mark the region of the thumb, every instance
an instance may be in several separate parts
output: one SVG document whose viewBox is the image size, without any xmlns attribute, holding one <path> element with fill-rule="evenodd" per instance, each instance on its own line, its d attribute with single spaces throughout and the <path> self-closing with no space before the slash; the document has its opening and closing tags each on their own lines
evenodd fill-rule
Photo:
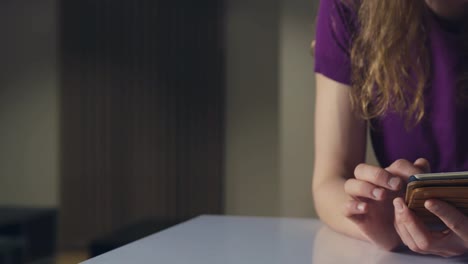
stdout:
<svg viewBox="0 0 468 264">
<path fill-rule="evenodd" d="M 431 171 L 430 164 L 428 160 L 424 158 L 419 158 L 414 162 L 414 166 L 418 167 L 420 169 L 426 173 L 429 173 Z"/>
</svg>

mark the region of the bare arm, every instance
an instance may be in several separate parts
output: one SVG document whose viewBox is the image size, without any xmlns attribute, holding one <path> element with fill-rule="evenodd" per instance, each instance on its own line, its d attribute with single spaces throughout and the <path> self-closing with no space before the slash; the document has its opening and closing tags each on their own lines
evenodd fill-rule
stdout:
<svg viewBox="0 0 468 264">
<path fill-rule="evenodd" d="M 316 209 L 319 216 L 324 222 L 337 231 L 359 239 L 365 239 L 356 225 L 343 214 L 343 207 L 351 198 L 344 190 L 345 181 L 349 178 L 353 177 L 353 173 L 356 166 L 365 161 L 366 139 L 366 122 L 357 118 L 352 112 L 349 97 L 350 87 L 332 80 L 320 74 L 316 75 L 316 88 L 317 86 L 315 117 L 315 156 L 313 180 L 313 193 Z"/>
<path fill-rule="evenodd" d="M 336 82 L 322 75 L 317 75 L 317 93 L 315 135 L 315 160 L 313 184 L 313 193 L 317 211 L 321 219 L 334 230 L 359 239 L 366 240 L 386 250 L 393 250 L 401 244 L 401 239 L 394 225 L 395 214 L 392 201 L 398 197 L 403 197 L 405 181 L 410 175 L 423 172 L 429 165 L 426 159 L 418 159 L 413 163 L 406 160 L 397 160 L 386 168 L 364 164 L 365 157 L 367 128 L 365 121 L 355 116 L 351 108 L 349 96 L 350 87 Z"/>
</svg>

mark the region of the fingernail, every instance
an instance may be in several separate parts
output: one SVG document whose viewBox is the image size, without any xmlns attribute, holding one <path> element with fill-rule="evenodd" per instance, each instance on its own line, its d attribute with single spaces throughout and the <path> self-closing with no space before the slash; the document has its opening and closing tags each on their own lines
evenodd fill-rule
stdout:
<svg viewBox="0 0 468 264">
<path fill-rule="evenodd" d="M 360 211 L 364 211 L 365 207 L 365 203 L 361 202 L 359 204 L 358 202 L 357 209 Z"/>
<path fill-rule="evenodd" d="M 424 205 L 426 208 L 432 210 L 430 211 L 434 211 L 438 210 L 438 205 L 431 201 L 426 201 L 424 204 Z"/>
<path fill-rule="evenodd" d="M 373 188 L 372 194 L 374 198 L 379 199 L 382 197 L 383 191 L 383 190 L 379 188 L 375 188 L 374 190 Z"/>
<path fill-rule="evenodd" d="M 403 210 L 403 206 L 401 202 L 399 201 L 394 201 L 393 203 L 395 208 L 397 212 L 402 212 Z"/>
<path fill-rule="evenodd" d="M 401 179 L 400 181 L 400 178 L 396 177 L 394 177 L 390 179 L 388 183 L 389 185 L 392 189 L 396 189 L 400 183 Z"/>
</svg>

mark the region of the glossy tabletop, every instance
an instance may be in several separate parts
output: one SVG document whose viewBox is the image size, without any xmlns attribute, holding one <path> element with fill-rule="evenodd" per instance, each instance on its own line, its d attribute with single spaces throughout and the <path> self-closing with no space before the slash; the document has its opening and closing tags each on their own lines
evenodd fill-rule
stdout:
<svg viewBox="0 0 468 264">
<path fill-rule="evenodd" d="M 115 264 L 142 263 L 199 264 L 237 264 L 241 263 L 264 264 L 277 264 L 292 263 L 296 264 L 323 263 L 357 263 L 361 264 L 372 263 L 386 264 L 401 263 L 423 264 L 442 263 L 468 263 L 468 257 L 463 257 L 448 259 L 432 256 L 421 256 L 408 251 L 397 253 L 381 251 L 368 243 L 346 237 L 335 232 L 323 225 L 320 221 L 312 219 L 269 218 L 217 216 L 201 216 L 137 241 L 102 255 L 84 262 L 86 264 L 99 264 L 110 263 Z"/>
</svg>

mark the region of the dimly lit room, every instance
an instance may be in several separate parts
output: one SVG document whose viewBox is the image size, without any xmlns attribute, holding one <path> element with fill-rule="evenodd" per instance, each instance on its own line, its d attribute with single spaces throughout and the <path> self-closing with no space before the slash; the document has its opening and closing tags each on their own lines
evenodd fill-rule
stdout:
<svg viewBox="0 0 468 264">
<path fill-rule="evenodd" d="M 5 263 L 49 263 L 56 257 L 58 263 L 76 263 L 103 253 L 200 215 L 297 216 L 312 217 L 312 204 L 309 191 L 312 159 L 312 124 L 313 82 L 310 43 L 312 39 L 315 3 L 308 1 L 283 2 L 249 1 L 61 1 L 57 0 L 23 1 L 5 0 L 0 3 L 2 26 L 0 86 L 0 139 L 2 147 L 0 163 L 0 236 L 10 240 L 9 250 L 0 250 Z M 296 171 L 290 175 L 280 173 L 290 169 Z M 297 149 L 304 144 L 311 147 Z"/>
<path fill-rule="evenodd" d="M 468 210 L 463 199 L 468 190 L 468 141 L 463 137 L 465 130 L 463 99 L 463 87 L 467 84 L 468 24 L 468 1 L 452 0 L 440 4 L 440 0 L 276 0 L 151 0 L 0 0 L 0 8 L 0 178 L 0 264 L 203 263 L 461 263 L 468 260 Z"/>
</svg>

